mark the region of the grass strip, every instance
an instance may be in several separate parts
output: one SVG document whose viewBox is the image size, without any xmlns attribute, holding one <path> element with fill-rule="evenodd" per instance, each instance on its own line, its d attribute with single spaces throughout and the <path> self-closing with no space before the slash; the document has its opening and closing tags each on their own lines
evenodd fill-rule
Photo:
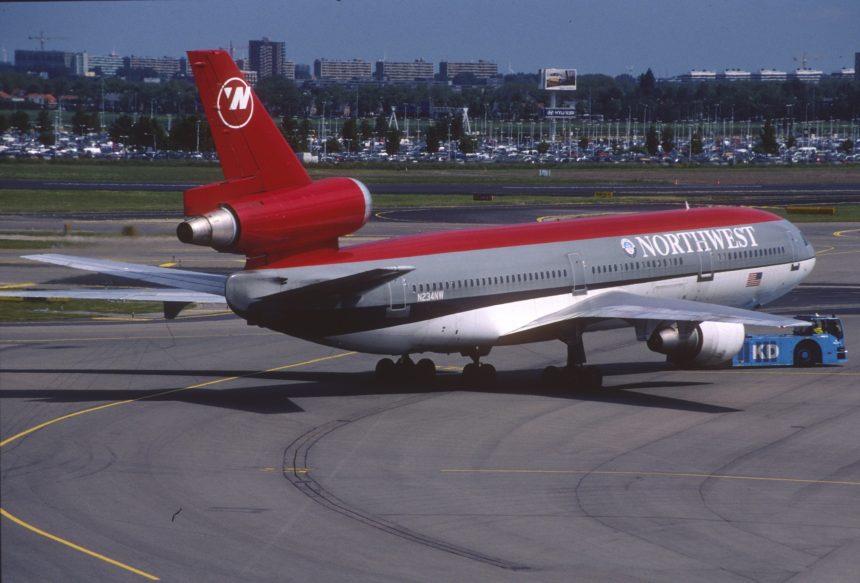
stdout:
<svg viewBox="0 0 860 583">
<path fill-rule="evenodd" d="M 163 305 L 159 302 L 128 302 L 101 300 L 44 299 L 29 298 L 25 299 L 17 298 L 3 298 L 0 302 L 0 321 L 9 322 L 32 321 L 43 321 L 90 318 L 101 316 L 131 317 L 143 314 L 161 314 Z"/>
<path fill-rule="evenodd" d="M 51 212 L 55 213 L 72 212 L 163 211 L 182 212 L 182 192 L 122 191 L 49 190 L 27 189 L 0 189 L 0 208 L 5 212 Z"/>
</svg>

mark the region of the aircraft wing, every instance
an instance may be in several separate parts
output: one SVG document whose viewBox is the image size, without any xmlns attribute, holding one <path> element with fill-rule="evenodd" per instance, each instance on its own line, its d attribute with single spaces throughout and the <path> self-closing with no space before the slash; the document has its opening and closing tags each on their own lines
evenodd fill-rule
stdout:
<svg viewBox="0 0 860 583">
<path fill-rule="evenodd" d="M 224 301 L 226 276 L 222 275 L 120 262 L 56 254 L 38 254 L 22 256 L 26 259 L 70 267 L 76 269 L 96 272 L 128 279 L 147 282 L 185 291 L 197 292 L 208 295 L 219 296 L 220 301 Z M 22 292 L 10 292 L 2 295 L 21 297 Z M 52 297 L 73 297 L 68 295 Z M 47 296 L 29 296 L 33 297 L 49 297 Z M 151 290 L 155 291 L 168 291 L 166 290 Z"/>
<path fill-rule="evenodd" d="M 744 309 L 687 300 L 662 298 L 642 295 L 621 291 L 610 291 L 583 300 L 573 305 L 535 320 L 507 334 L 512 335 L 581 318 L 702 322 L 706 321 L 777 327 L 808 326 L 808 323 L 790 318 Z"/>
</svg>

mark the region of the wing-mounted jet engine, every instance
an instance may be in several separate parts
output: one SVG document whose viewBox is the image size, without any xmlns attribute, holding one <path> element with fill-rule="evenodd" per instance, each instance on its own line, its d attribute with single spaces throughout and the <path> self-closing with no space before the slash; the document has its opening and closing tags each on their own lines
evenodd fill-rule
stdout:
<svg viewBox="0 0 860 583">
<path fill-rule="evenodd" d="M 652 351 L 667 355 L 669 360 L 679 365 L 703 367 L 716 366 L 728 362 L 740 349 L 744 340 L 744 324 L 705 321 L 697 324 L 687 323 L 661 327 L 654 331 L 647 342 L 647 346 Z"/>
</svg>

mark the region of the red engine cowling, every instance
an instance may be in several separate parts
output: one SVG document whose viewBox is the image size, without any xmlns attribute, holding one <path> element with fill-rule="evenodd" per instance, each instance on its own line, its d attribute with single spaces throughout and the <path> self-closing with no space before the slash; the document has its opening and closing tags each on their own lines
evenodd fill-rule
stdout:
<svg viewBox="0 0 860 583">
<path fill-rule="evenodd" d="M 676 326 L 660 328 L 653 333 L 646 344 L 653 351 L 668 355 L 669 360 L 681 365 L 705 367 L 718 365 L 728 361 L 741 349 L 744 339 L 744 324 L 709 322 L 702 322 L 687 331 L 682 331 Z"/>
<path fill-rule="evenodd" d="M 348 178 L 330 178 L 317 181 L 301 188 L 244 195 L 219 204 L 219 208 L 188 219 L 177 227 L 177 237 L 184 243 L 210 246 L 219 251 L 245 254 L 250 257 L 278 252 L 284 253 L 326 245 L 361 228 L 369 218 L 372 206 L 370 194 L 365 185 L 356 180 Z"/>
</svg>

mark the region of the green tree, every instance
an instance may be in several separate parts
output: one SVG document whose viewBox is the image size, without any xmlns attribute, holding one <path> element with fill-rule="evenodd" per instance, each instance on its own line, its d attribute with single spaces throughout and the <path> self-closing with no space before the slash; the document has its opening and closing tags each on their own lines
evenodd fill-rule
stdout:
<svg viewBox="0 0 860 583">
<path fill-rule="evenodd" d="M 658 146 L 659 142 L 657 132 L 655 126 L 651 125 L 648 130 L 646 134 L 645 142 L 645 146 L 648 153 L 653 156 L 658 153 Z"/>
<path fill-rule="evenodd" d="M 311 133 L 311 123 L 309 117 L 304 117 L 299 125 L 296 141 L 295 151 L 300 152 L 304 152 L 308 151 L 308 144 Z"/>
<path fill-rule="evenodd" d="M 538 144 L 536 148 L 538 152 L 538 153 L 542 155 L 547 153 L 549 151 L 550 147 L 549 143 L 543 141 Z"/>
<path fill-rule="evenodd" d="M 42 131 L 50 131 L 53 125 L 51 119 L 50 113 L 46 109 L 41 109 L 37 117 L 37 124 L 38 128 Z"/>
<path fill-rule="evenodd" d="M 360 134 L 361 140 L 368 140 L 372 139 L 374 134 L 374 130 L 373 125 L 369 119 L 366 118 L 361 121 L 360 127 Z"/>
<path fill-rule="evenodd" d="M 587 135 L 582 135 L 579 140 L 578 143 L 579 148 L 583 151 L 587 149 L 589 142 Z"/>
<path fill-rule="evenodd" d="M 325 143 L 326 152 L 329 154 L 338 153 L 342 150 L 341 145 L 337 138 L 332 136 L 327 139 Z"/>
<path fill-rule="evenodd" d="M 438 152 L 441 142 L 438 126 L 434 124 L 427 127 L 425 134 L 426 151 L 431 154 L 434 154 Z"/>
<path fill-rule="evenodd" d="M 661 136 L 661 145 L 663 149 L 663 152 L 667 154 L 671 152 L 675 149 L 674 137 L 674 130 L 671 124 L 667 124 L 663 126 Z"/>
<path fill-rule="evenodd" d="M 451 119 L 450 126 L 450 131 L 451 139 L 456 140 L 460 140 L 465 134 L 464 126 L 462 116 L 456 115 Z"/>
<path fill-rule="evenodd" d="M 656 87 L 656 79 L 651 69 L 649 67 L 646 72 L 639 77 L 639 89 L 642 95 L 649 96 L 653 94 Z"/>
<path fill-rule="evenodd" d="M 163 149 L 168 145 L 165 132 L 158 122 L 156 118 L 141 116 L 132 128 L 131 135 L 131 143 L 136 146 L 139 146 L 156 150 Z"/>
<path fill-rule="evenodd" d="M 180 117 L 173 125 L 170 137 L 170 147 L 174 149 L 188 151 L 196 151 L 198 147 L 198 129 L 199 127 L 200 147 L 201 150 L 206 150 L 210 140 L 208 135 L 209 131 L 209 127 L 196 115 Z"/>
<path fill-rule="evenodd" d="M 690 146 L 692 155 L 698 155 L 703 153 L 703 143 L 701 127 L 696 130 L 693 134 L 691 138 L 691 142 Z"/>
<path fill-rule="evenodd" d="M 98 123 L 94 116 L 85 112 L 79 107 L 72 117 L 71 122 L 73 132 L 82 136 L 90 132 L 95 130 Z"/>
<path fill-rule="evenodd" d="M 846 139 L 839 145 L 838 149 L 845 153 L 850 153 L 854 148 L 854 142 L 850 139 Z"/>
<path fill-rule="evenodd" d="M 1 114 L 0 115 L 0 133 L 3 133 L 9 130 L 10 126 L 10 124 L 9 120 L 5 115 Z"/>
<path fill-rule="evenodd" d="M 130 140 L 134 123 L 132 118 L 128 115 L 121 115 L 114 120 L 109 129 L 109 134 L 113 141 L 126 144 L 130 144 Z"/>
<path fill-rule="evenodd" d="M 465 135 L 460 138 L 458 145 L 460 151 L 465 154 L 470 154 L 475 152 L 477 147 L 477 141 L 473 138 Z"/>
<path fill-rule="evenodd" d="M 385 149 L 389 156 L 395 155 L 399 150 L 402 136 L 400 130 L 396 128 L 391 128 L 386 135 Z"/>
<path fill-rule="evenodd" d="M 358 124 L 354 118 L 345 119 L 341 132 L 342 138 L 347 146 L 349 152 L 357 152 L 359 147 L 358 130 Z"/>
<path fill-rule="evenodd" d="M 759 134 L 760 140 L 759 145 L 759 149 L 764 152 L 770 154 L 778 154 L 779 148 L 776 137 L 776 129 L 769 118 L 767 118 L 764 125 Z"/>
<path fill-rule="evenodd" d="M 792 148 L 796 146 L 797 144 L 797 140 L 794 134 L 789 134 L 786 139 L 786 147 L 788 148 Z"/>
<path fill-rule="evenodd" d="M 282 133 L 290 146 L 296 152 L 302 152 L 306 150 L 307 146 L 307 141 L 310 130 L 310 122 L 305 118 L 303 122 L 299 123 L 292 117 L 286 115 L 282 118 L 280 128 Z"/>
<path fill-rule="evenodd" d="M 30 118 L 26 111 L 18 110 L 11 114 L 10 121 L 11 126 L 21 132 L 28 132 L 31 127 Z"/>
<path fill-rule="evenodd" d="M 388 122 L 387 118 L 383 115 L 379 115 L 376 119 L 375 126 L 375 133 L 378 138 L 382 138 L 387 136 L 388 130 Z"/>
</svg>

